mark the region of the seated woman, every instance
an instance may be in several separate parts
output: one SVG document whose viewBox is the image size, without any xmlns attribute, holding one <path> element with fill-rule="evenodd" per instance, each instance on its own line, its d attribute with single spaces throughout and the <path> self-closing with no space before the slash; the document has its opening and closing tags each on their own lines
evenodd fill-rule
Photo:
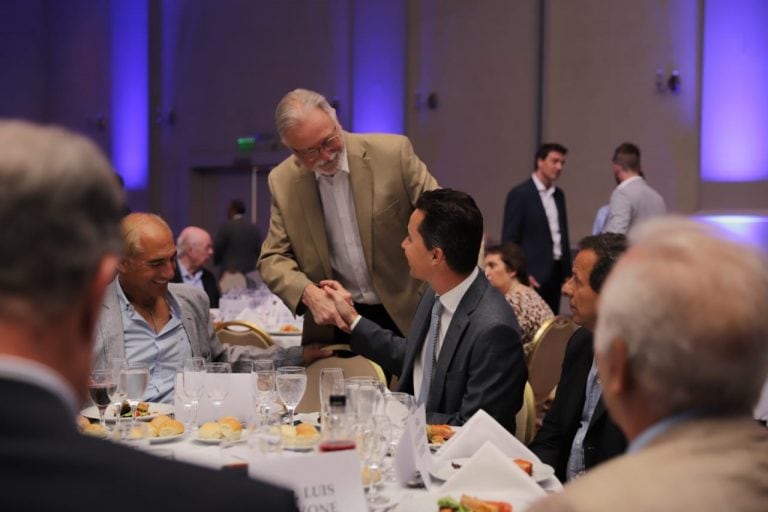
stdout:
<svg viewBox="0 0 768 512">
<path fill-rule="evenodd" d="M 512 242 L 507 244 L 487 247 L 485 251 L 484 262 L 485 273 L 490 283 L 504 295 L 514 310 L 521 330 L 521 335 L 526 356 L 530 353 L 532 338 L 542 323 L 554 316 L 552 310 L 536 291 L 530 287 L 529 277 L 527 273 L 525 257 L 521 248 Z"/>
</svg>

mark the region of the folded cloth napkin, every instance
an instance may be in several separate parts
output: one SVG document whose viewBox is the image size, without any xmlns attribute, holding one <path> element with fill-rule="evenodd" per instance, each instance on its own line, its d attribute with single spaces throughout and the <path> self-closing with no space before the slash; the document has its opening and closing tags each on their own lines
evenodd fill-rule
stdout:
<svg viewBox="0 0 768 512">
<path fill-rule="evenodd" d="M 433 464 L 439 464 L 452 459 L 466 457 L 472 457 L 486 442 L 490 442 L 504 454 L 513 458 L 522 458 L 535 463 L 541 463 L 540 459 L 493 418 L 483 410 L 478 410 L 453 437 L 446 442 L 436 455 Z"/>
<path fill-rule="evenodd" d="M 490 442 L 485 442 L 470 459 L 465 462 L 459 470 L 444 483 L 439 492 L 441 494 L 477 493 L 478 497 L 482 498 L 482 493 L 492 491 L 496 492 L 503 491 L 505 496 L 512 504 L 515 511 L 519 510 L 546 495 L 545 491 L 529 476 L 513 462 L 512 458 L 500 450 Z"/>
</svg>

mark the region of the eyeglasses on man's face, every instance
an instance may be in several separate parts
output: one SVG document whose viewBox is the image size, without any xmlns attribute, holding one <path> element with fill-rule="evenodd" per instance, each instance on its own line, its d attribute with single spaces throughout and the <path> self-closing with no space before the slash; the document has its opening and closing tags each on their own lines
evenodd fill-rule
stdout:
<svg viewBox="0 0 768 512">
<path fill-rule="evenodd" d="M 341 132 L 337 129 L 335 134 L 327 138 L 317 146 L 301 150 L 292 149 L 295 155 L 301 159 L 308 161 L 313 161 L 319 158 L 322 151 L 330 151 L 338 148 L 338 144 L 341 138 Z"/>
</svg>

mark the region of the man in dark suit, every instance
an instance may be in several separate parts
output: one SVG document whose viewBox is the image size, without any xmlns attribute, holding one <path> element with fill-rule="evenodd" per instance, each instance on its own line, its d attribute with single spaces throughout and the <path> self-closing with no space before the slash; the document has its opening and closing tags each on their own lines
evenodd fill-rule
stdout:
<svg viewBox="0 0 768 512">
<path fill-rule="evenodd" d="M 258 228 L 244 216 L 246 207 L 242 201 L 235 199 L 230 202 L 228 208 L 228 222 L 221 226 L 215 237 L 214 250 L 214 264 L 220 267 L 222 272 L 238 272 L 246 274 L 254 270 L 260 254 L 262 239 Z"/>
<path fill-rule="evenodd" d="M 510 191 L 506 200 L 502 232 L 502 242 L 512 242 L 521 246 L 528 262 L 528 269 L 534 286 L 556 315 L 559 311 L 560 297 L 560 288 L 570 269 L 571 263 L 566 206 L 563 191 L 554 185 L 563 170 L 567 150 L 564 146 L 554 143 L 546 143 L 539 148 L 535 158 L 536 168 L 530 179 L 525 180 Z"/>
<path fill-rule="evenodd" d="M 321 282 L 333 298 L 340 315 L 351 327 L 351 349 L 377 362 L 386 370 L 399 376 L 398 390 L 415 395 L 420 403 L 426 403 L 427 423 L 462 425 L 479 409 L 483 409 L 511 432 L 515 432 L 515 414 L 520 409 L 527 375 L 517 321 L 507 302 L 478 269 L 477 261 L 483 230 L 482 216 L 473 199 L 465 193 L 444 188 L 422 193 L 408 222 L 407 235 L 402 244 L 412 277 L 426 281 L 429 285 L 418 306 L 407 338 L 400 337 L 359 315 L 350 304 L 349 295 L 335 282 Z"/>
<path fill-rule="evenodd" d="M 198 227 L 190 226 L 182 230 L 177 240 L 177 264 L 172 282 L 186 284 L 204 290 L 209 298 L 210 308 L 219 308 L 220 291 L 218 283 L 213 273 L 205 267 L 213 254 L 212 240 L 208 232 Z"/>
<path fill-rule="evenodd" d="M 0 268 L 0 399 L 7 409 L 0 417 L 0 481 L 3 489 L 2 506 L 3 510 L 82 510 L 85 502 L 115 510 L 134 511 L 140 502 L 171 510 L 252 510 L 255 504 L 266 510 L 297 511 L 293 493 L 255 481 L 168 460 L 102 440 L 79 435 L 74 419 L 87 393 L 93 334 L 105 288 L 112 281 L 120 247 L 118 225 L 122 212 L 122 197 L 109 164 L 94 145 L 82 137 L 60 129 L 40 127 L 20 122 L 0 122 L 0 226 L 0 252 L 4 264 Z"/>
<path fill-rule="evenodd" d="M 600 384 L 596 374 L 592 341 L 597 318 L 597 305 L 600 291 L 608 274 L 619 257 L 626 250 L 626 238 L 620 234 L 607 233 L 584 238 L 580 244 L 580 250 L 575 259 L 572 274 L 563 287 L 563 292 L 569 299 L 574 321 L 581 325 L 568 342 L 556 395 L 552 406 L 544 418 L 543 425 L 529 447 L 544 462 L 554 467 L 558 478 L 562 481 L 569 480 L 596 465 L 625 451 L 626 439 L 607 413 L 601 397 Z"/>
</svg>

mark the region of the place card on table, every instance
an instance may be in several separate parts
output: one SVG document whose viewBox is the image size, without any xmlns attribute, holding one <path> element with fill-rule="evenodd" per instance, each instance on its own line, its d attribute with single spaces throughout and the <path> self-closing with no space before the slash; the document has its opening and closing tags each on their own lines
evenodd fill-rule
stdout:
<svg viewBox="0 0 768 512">
<path fill-rule="evenodd" d="M 426 417 L 424 403 L 410 414 L 406 422 L 406 426 L 395 453 L 394 464 L 396 475 L 401 485 L 407 485 L 418 471 L 427 489 L 431 488 L 430 470 L 432 462 L 426 435 Z"/>
<path fill-rule="evenodd" d="M 300 511 L 365 511 L 367 507 L 362 481 L 361 463 L 357 451 L 353 450 L 320 453 L 297 457 L 284 457 L 278 458 L 252 457 L 249 466 L 249 476 L 292 489 L 298 498 Z"/>
</svg>

